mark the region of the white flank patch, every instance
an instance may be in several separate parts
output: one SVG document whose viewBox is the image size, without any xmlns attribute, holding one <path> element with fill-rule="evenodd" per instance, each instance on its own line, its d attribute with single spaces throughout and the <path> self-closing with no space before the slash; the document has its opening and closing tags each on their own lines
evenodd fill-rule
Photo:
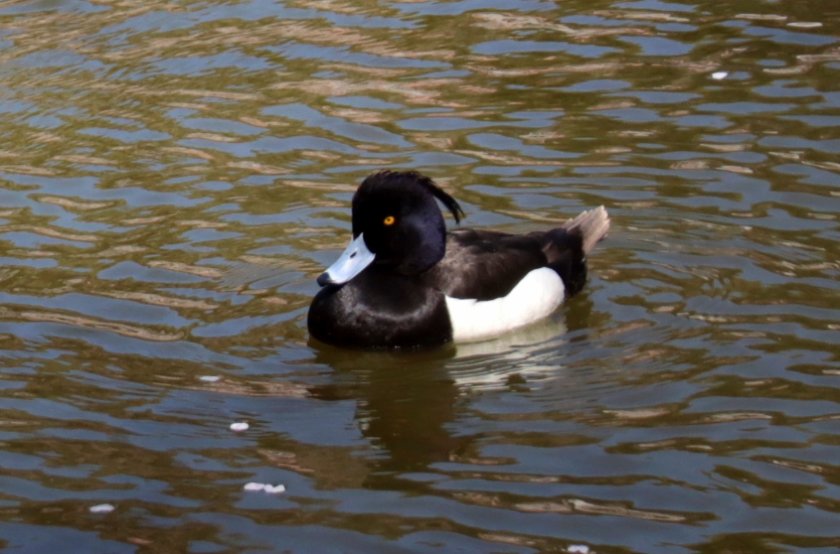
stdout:
<svg viewBox="0 0 840 554">
<path fill-rule="evenodd" d="M 562 280 L 556 272 L 549 268 L 541 268 L 532 271 L 525 276 L 506 297 L 487 301 L 446 297 L 447 306 L 453 330 L 454 341 L 469 341 L 490 337 L 539 320 L 551 314 L 564 301 L 565 289 Z"/>
</svg>

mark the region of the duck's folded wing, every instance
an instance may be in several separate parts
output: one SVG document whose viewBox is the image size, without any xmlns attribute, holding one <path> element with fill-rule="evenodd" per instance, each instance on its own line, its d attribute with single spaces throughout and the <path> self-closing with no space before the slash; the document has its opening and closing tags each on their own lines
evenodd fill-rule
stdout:
<svg viewBox="0 0 840 554">
<path fill-rule="evenodd" d="M 454 298 L 468 298 L 480 300 L 490 300 L 505 296 L 532 270 L 546 266 L 547 260 L 539 240 L 533 236 L 525 235 L 511 235 L 497 232 L 467 229 L 456 229 L 447 236 L 446 256 L 423 276 L 427 284 Z"/>
</svg>

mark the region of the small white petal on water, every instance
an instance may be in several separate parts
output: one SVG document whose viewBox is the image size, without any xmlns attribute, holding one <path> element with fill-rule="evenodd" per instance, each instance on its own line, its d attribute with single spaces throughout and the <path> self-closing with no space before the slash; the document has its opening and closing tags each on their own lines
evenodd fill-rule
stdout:
<svg viewBox="0 0 840 554">
<path fill-rule="evenodd" d="M 249 482 L 243 486 L 243 489 L 250 492 L 264 492 L 268 494 L 280 494 L 286 491 L 286 487 L 282 484 L 272 485 L 272 484 L 253 482 Z"/>
<path fill-rule="evenodd" d="M 199 377 L 199 381 L 200 380 L 204 382 L 217 382 L 221 380 L 221 376 L 213 375 L 204 375 Z"/>
<path fill-rule="evenodd" d="M 285 485 L 281 484 L 274 485 L 266 484 L 264 489 L 266 493 L 271 494 L 280 494 L 286 491 Z"/>
<path fill-rule="evenodd" d="M 711 77 L 716 80 L 722 80 L 726 78 L 729 74 L 727 71 L 718 71 L 711 74 Z"/>
<path fill-rule="evenodd" d="M 92 513 L 109 513 L 115 510 L 115 506 L 107 503 L 99 504 L 90 507 L 89 510 Z"/>
<path fill-rule="evenodd" d="M 230 425 L 231 430 L 236 432 L 240 432 L 248 430 L 250 426 L 247 422 L 235 422 Z"/>
</svg>

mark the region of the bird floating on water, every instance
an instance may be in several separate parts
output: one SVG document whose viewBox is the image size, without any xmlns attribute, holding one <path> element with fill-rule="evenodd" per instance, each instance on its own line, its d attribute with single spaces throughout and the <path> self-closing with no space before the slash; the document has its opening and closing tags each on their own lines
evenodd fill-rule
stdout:
<svg viewBox="0 0 840 554">
<path fill-rule="evenodd" d="M 454 341 L 482 340 L 550 316 L 566 298 L 580 292 L 587 278 L 586 257 L 609 230 L 610 221 L 604 206 L 591 209 L 551 230 L 517 235 L 485 230 L 458 228 L 447 232 L 439 201 L 459 223 L 464 213 L 457 201 L 428 178 L 416 171 L 383 171 L 372 174 L 361 183 L 352 200 L 352 241 L 338 259 L 317 280 L 322 287 L 313 300 L 307 317 L 310 336 L 325 343 L 347 347 L 388 349 L 431 347 Z"/>
</svg>

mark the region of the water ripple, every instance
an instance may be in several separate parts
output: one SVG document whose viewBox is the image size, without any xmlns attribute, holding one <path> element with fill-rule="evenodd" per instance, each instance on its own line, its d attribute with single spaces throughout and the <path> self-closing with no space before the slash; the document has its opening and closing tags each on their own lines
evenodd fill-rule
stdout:
<svg viewBox="0 0 840 554">
<path fill-rule="evenodd" d="M 0 7 L 0 436 L 0 546 L 26 552 L 73 547 L 85 551 L 236 551 L 261 549 L 394 551 L 756 551 L 836 548 L 837 499 L 838 253 L 840 203 L 835 74 L 840 67 L 838 13 L 808 5 L 643 1 L 605 3 L 464 1 L 375 5 L 343 2 L 251 0 L 213 3 L 6 3 Z M 498 339 L 423 353 L 352 353 L 309 342 L 304 319 L 317 275 L 347 243 L 351 195 L 362 176 L 381 167 L 413 167 L 428 173 L 463 202 L 469 224 L 525 233 L 565 219 L 590 206 L 605 204 L 615 225 L 592 259 L 588 287 L 549 320 Z M 271 484 L 274 494 L 246 489 L 247 484 Z"/>
</svg>

